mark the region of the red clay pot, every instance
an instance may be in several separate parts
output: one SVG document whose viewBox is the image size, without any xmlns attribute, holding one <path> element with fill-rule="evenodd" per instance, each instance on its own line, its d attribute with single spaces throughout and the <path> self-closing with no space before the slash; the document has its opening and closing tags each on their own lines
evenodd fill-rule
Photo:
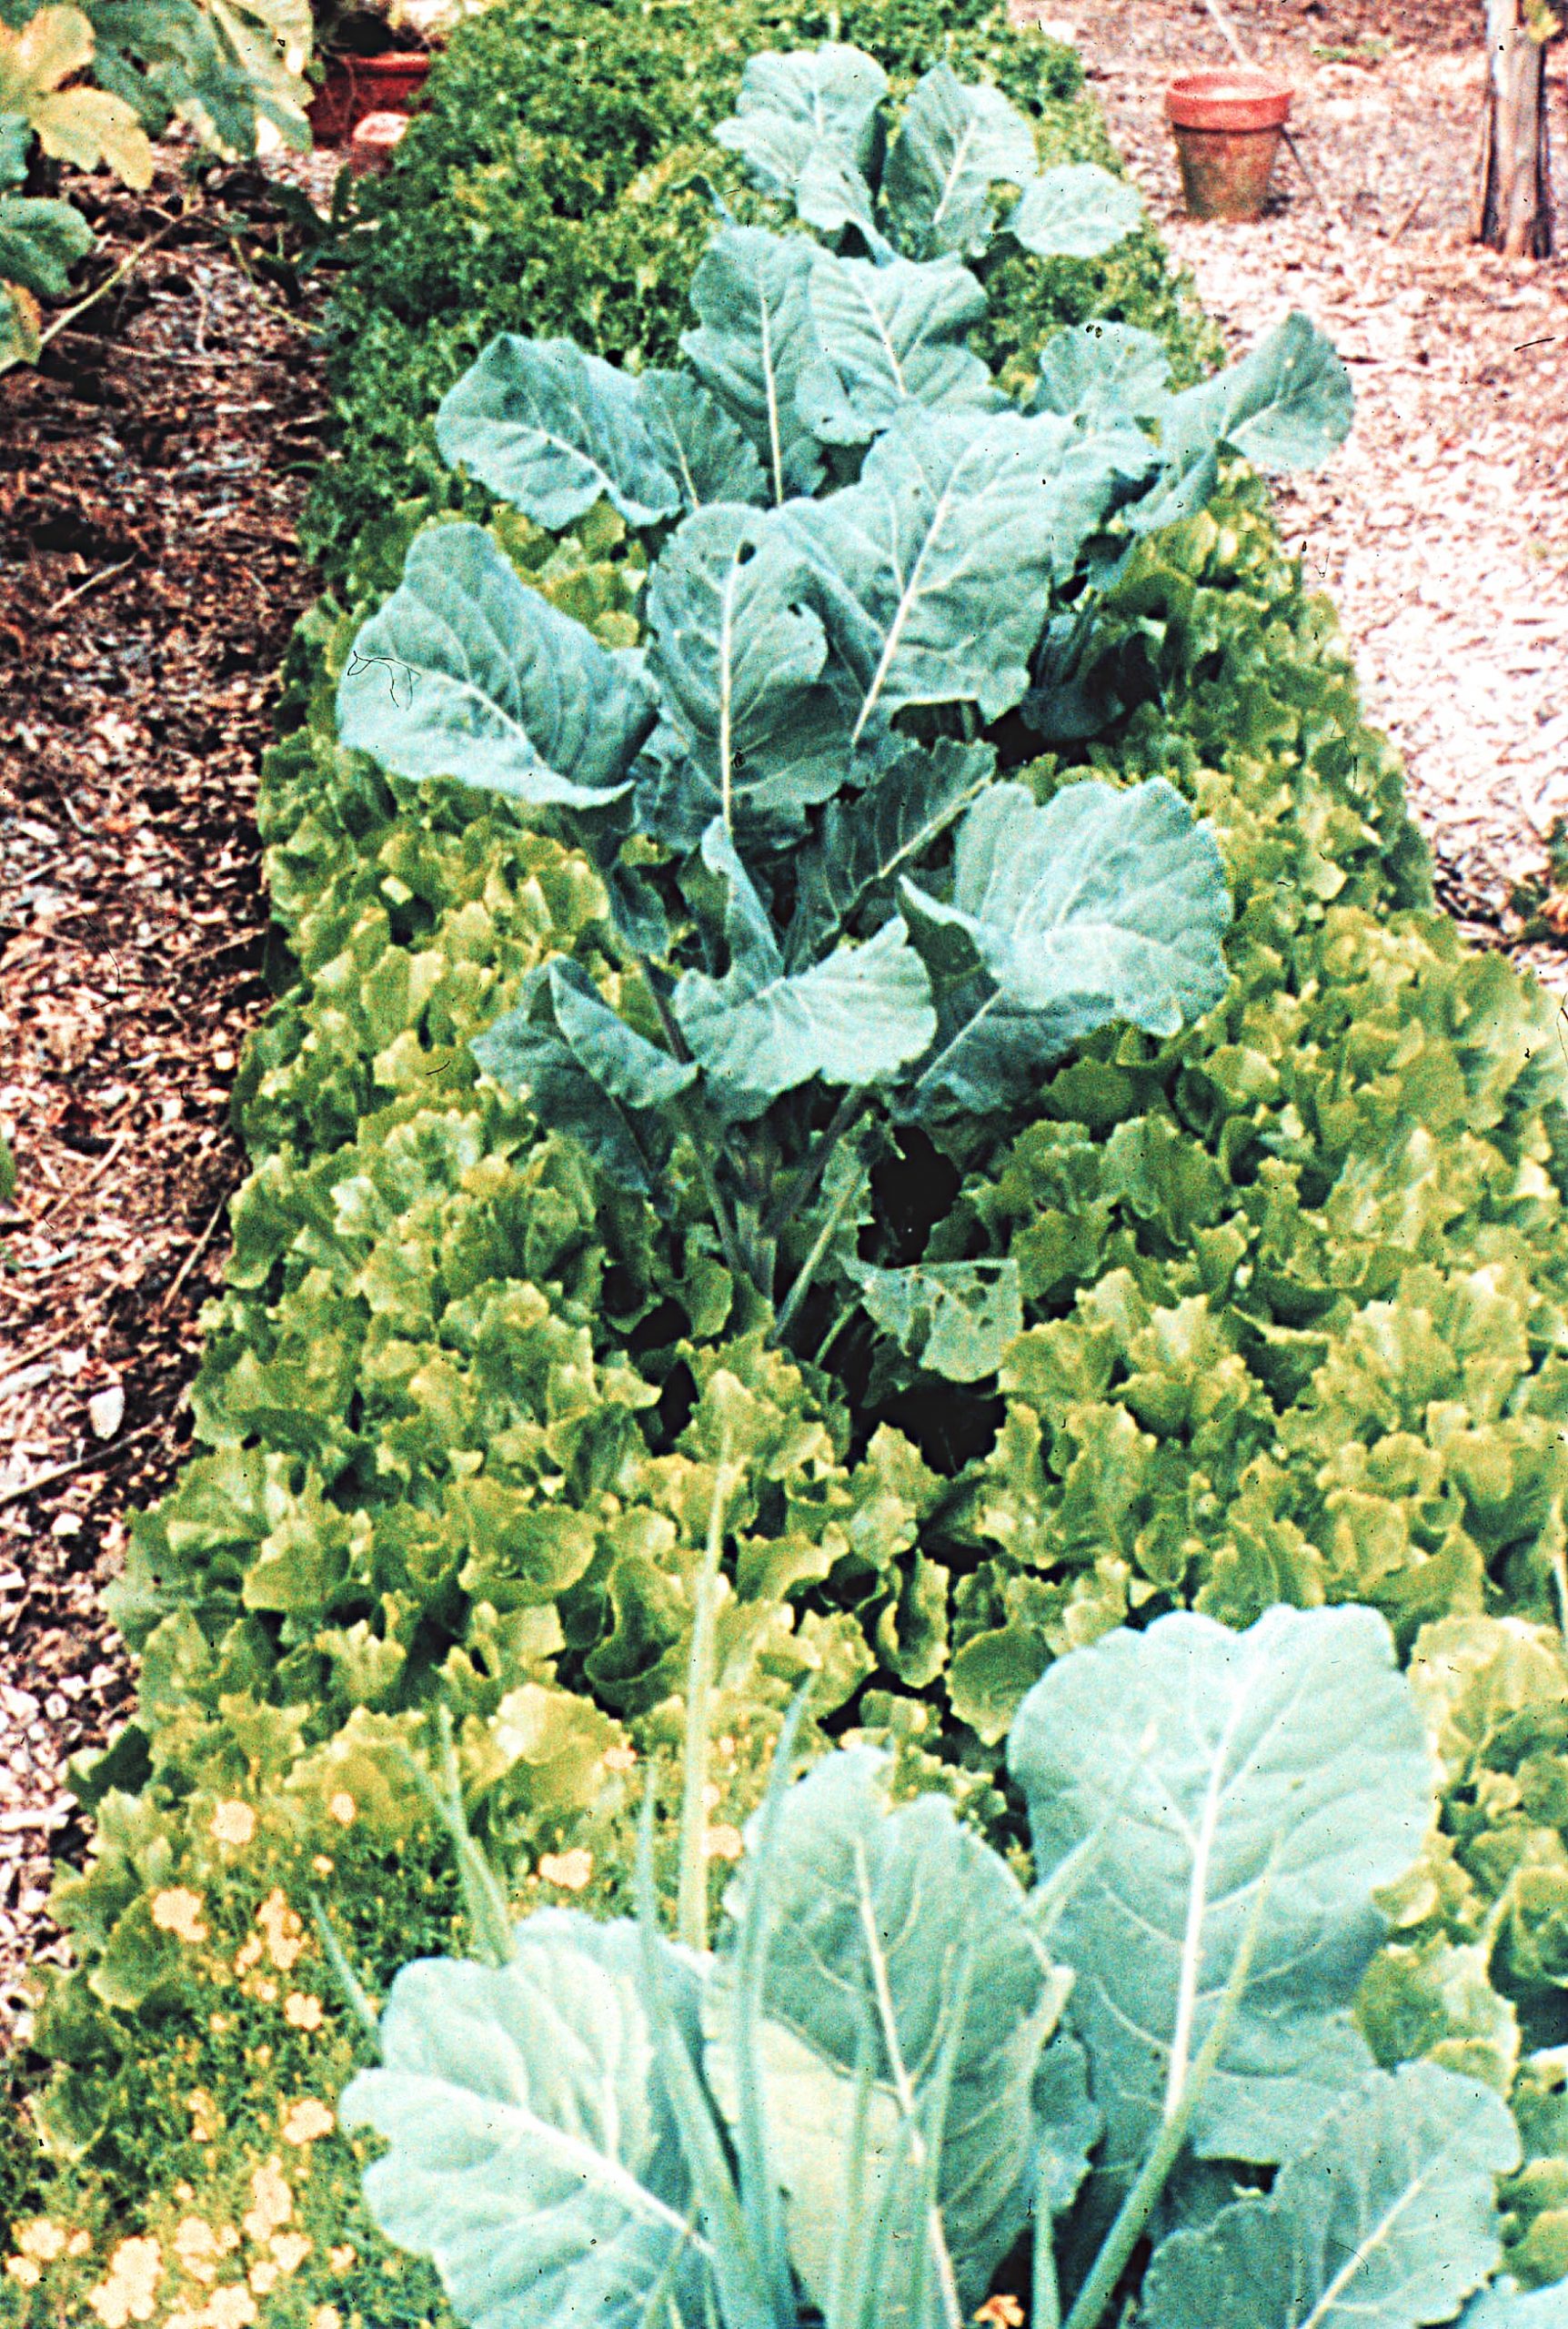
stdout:
<svg viewBox="0 0 1568 2329">
<path fill-rule="evenodd" d="M 1291 85 L 1267 74 L 1238 67 L 1190 74 L 1171 83 L 1167 93 L 1167 110 L 1175 135 L 1187 209 L 1199 218 L 1248 221 L 1260 217 L 1293 93 Z"/>
<path fill-rule="evenodd" d="M 407 51 L 362 56 L 344 55 L 332 58 L 321 88 L 307 110 L 317 146 L 339 147 L 348 144 L 361 121 L 373 113 L 407 113 L 418 99 L 432 60 L 428 51 Z"/>
</svg>

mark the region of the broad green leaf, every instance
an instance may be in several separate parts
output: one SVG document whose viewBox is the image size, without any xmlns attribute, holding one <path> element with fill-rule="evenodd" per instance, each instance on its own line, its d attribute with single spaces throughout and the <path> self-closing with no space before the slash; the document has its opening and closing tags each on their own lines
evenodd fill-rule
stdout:
<svg viewBox="0 0 1568 2329">
<path fill-rule="evenodd" d="M 862 793 L 829 804 L 818 835 L 795 860 L 796 902 L 789 935 L 788 954 L 792 965 L 813 959 L 867 902 L 890 894 L 900 874 L 916 864 L 995 779 L 995 749 L 943 738 L 930 748 L 910 747 Z"/>
<path fill-rule="evenodd" d="M 856 168 L 867 166 L 874 155 L 877 110 L 888 86 L 886 74 L 875 60 L 851 46 L 829 43 L 813 51 L 764 52 L 749 58 L 743 73 L 737 113 L 715 127 L 716 141 L 741 156 L 756 185 L 768 193 L 789 198 L 809 159 L 819 152 L 843 155 Z"/>
<path fill-rule="evenodd" d="M 538 341 L 502 333 L 440 401 L 436 426 L 437 446 L 447 463 L 466 469 L 540 526 L 558 531 L 570 525 L 603 496 L 631 526 L 645 526 L 673 516 L 681 508 L 681 487 L 659 456 L 634 378 L 564 339 Z"/>
<path fill-rule="evenodd" d="M 870 1318 L 923 1368 L 956 1383 L 972 1383 L 995 1375 L 1007 1345 L 1023 1331 L 1023 1316 L 1018 1265 L 1010 1259 L 975 1262 L 921 1264 L 890 1270 L 852 1261 L 847 1267 Z"/>
<path fill-rule="evenodd" d="M 967 812 L 955 845 L 950 901 L 940 903 L 906 876 L 899 892 L 914 943 L 944 993 L 940 1054 L 921 1076 L 917 1104 L 925 1112 L 998 1104 L 1020 1063 L 1040 1066 L 1101 1025 L 1120 1019 L 1167 1037 L 1221 999 L 1229 978 L 1221 943 L 1232 910 L 1215 840 L 1171 785 L 1159 778 L 1125 791 L 1091 781 L 1065 787 L 1041 807 L 1020 783 L 995 784 Z"/>
<path fill-rule="evenodd" d="M 698 1073 L 638 1033 L 602 999 L 579 966 L 558 960 L 528 975 L 522 1003 L 474 1038 L 471 1048 L 479 1065 L 512 1094 L 528 1098 L 543 1125 L 578 1140 L 617 1185 L 651 1195 L 656 1171 L 668 1156 L 671 1134 L 658 1112 L 691 1085 Z"/>
<path fill-rule="evenodd" d="M 1283 2166 L 1267 2199 L 1251 2195 L 1227 2206 L 1201 2231 L 1179 2231 L 1157 2250 L 1143 2283 L 1143 2315 L 1151 2329 L 1214 2329 L 1217 2324 L 1246 2321 L 1249 2329 L 1412 2329 L 1449 2319 L 1494 2268 L 1503 2253 L 1494 2180 L 1518 2164 L 1519 2138 L 1507 2105 L 1488 2088 L 1427 2064 L 1411 2064 L 1393 2075 L 1376 2073 L 1350 2093 L 1320 2128 L 1310 2150 Z"/>
<path fill-rule="evenodd" d="M 398 590 L 357 634 L 337 697 L 341 741 L 371 753 L 391 772 L 413 780 L 444 777 L 499 792 L 528 805 L 588 808 L 608 803 L 628 789 L 630 765 L 654 719 L 654 707 L 629 656 L 603 650 L 587 629 L 524 584 L 487 532 L 474 525 L 435 526 L 414 539 Z"/>
<path fill-rule="evenodd" d="M 1061 165 L 1026 183 L 1022 196 L 1006 221 L 1007 232 L 1025 248 L 1039 256 L 1087 259 L 1102 256 L 1136 229 L 1143 216 L 1142 201 L 1132 184 L 1091 163 Z"/>
<path fill-rule="evenodd" d="M 767 483 L 755 450 L 730 416 L 699 383 L 685 372 L 654 369 L 638 376 L 638 401 L 655 454 L 678 482 L 685 506 L 694 510 L 716 503 L 761 503 L 767 500 Z"/>
<path fill-rule="evenodd" d="M 638 798 L 648 828 L 679 846 L 693 847 L 716 814 L 730 832 L 759 830 L 774 837 L 799 832 L 808 808 L 829 798 L 844 784 L 850 755 L 845 706 L 822 681 L 828 646 L 820 620 L 809 605 L 805 567 L 797 548 L 759 511 L 724 504 L 699 511 L 678 528 L 653 570 L 648 598 L 648 674 L 658 687 L 672 737 L 655 750 L 667 764 L 659 780 Z"/>
<path fill-rule="evenodd" d="M 1233 449 L 1270 474 L 1321 466 L 1348 436 L 1353 416 L 1353 398 L 1348 372 L 1328 338 L 1305 315 L 1295 311 L 1247 357 L 1210 379 L 1173 396 L 1157 414 L 1165 473 L 1159 485 L 1127 514 L 1139 531 L 1167 524 L 1202 505 L 1215 489 L 1220 452 Z"/>
<path fill-rule="evenodd" d="M 24 292 L 47 297 L 61 297 L 70 290 L 70 265 L 96 248 L 96 237 L 85 220 L 67 202 L 48 197 L 0 197 L 0 282 L 20 287 Z"/>
<path fill-rule="evenodd" d="M 925 973 L 896 916 L 863 945 L 841 945 L 810 968 L 789 973 L 752 886 L 721 822 L 716 822 L 702 841 L 703 862 L 729 885 L 726 927 L 732 965 L 722 980 L 689 971 L 676 987 L 672 1007 L 694 1057 L 723 1091 L 728 1107 L 739 1117 L 759 1114 L 769 1100 L 817 1075 L 829 1084 L 857 1086 L 885 1081 L 929 1045 L 936 1024 Z"/>
<path fill-rule="evenodd" d="M 1029 660 L 1044 623 L 1052 580 L 1068 572 L 1115 495 L 1119 470 L 1055 417 L 908 412 L 870 446 L 859 483 L 815 500 L 794 502 L 781 519 L 802 547 L 831 641 L 856 683 L 855 741 L 910 704 L 974 701 L 989 721 L 1018 703 L 1029 685 Z"/>
<path fill-rule="evenodd" d="M 820 455 L 796 403 L 800 373 L 812 350 L 806 286 L 817 251 L 798 235 L 781 238 L 759 228 L 730 227 L 713 238 L 692 282 L 691 300 L 701 328 L 682 334 L 681 347 L 696 373 L 739 427 L 760 458 L 770 499 L 780 503 L 792 492 L 811 492 L 821 476 Z"/>
<path fill-rule="evenodd" d="M 880 261 L 891 261 L 896 256 L 876 221 L 874 194 L 864 175 L 844 153 L 829 146 L 820 146 L 810 154 L 800 171 L 795 190 L 796 211 L 801 220 L 823 234 L 836 236 L 850 226 L 859 233 L 871 255 Z"/>
<path fill-rule="evenodd" d="M 886 1759 L 862 1747 L 833 1753 L 788 1792 L 763 1877 L 749 1855 L 725 1901 L 731 1920 L 765 1920 L 760 2038 L 762 2101 L 774 2158 L 786 2191 L 790 2252 L 809 2296 L 825 2304 L 849 2176 L 856 2070 L 864 2047 L 871 2080 L 861 2165 L 873 2211 L 898 2199 L 898 2137 L 902 2112 L 929 2112 L 944 2043 L 955 2046 L 936 2193 L 964 2314 L 984 2297 L 992 2272 L 1021 2228 L 1031 2194 L 1037 2129 L 1030 2092 L 1065 1990 L 1030 1927 L 1025 1900 L 1006 1864 L 958 1820 L 947 1798 L 930 1794 L 889 1810 Z M 703 2001 L 709 2080 L 730 2120 L 737 2115 L 735 1947 L 725 1945 Z M 914 2259 L 894 2243 L 879 2277 L 876 2317 L 883 2329 L 925 2329 L 944 2318 L 933 2287 L 920 2308 L 911 2304 Z M 957 1975 L 969 1958 L 968 2007 L 955 2024 Z"/>
<path fill-rule="evenodd" d="M 1036 176 L 1037 161 L 1033 133 L 1028 121 L 997 89 L 987 85 L 965 86 L 944 62 L 924 76 L 910 97 L 889 152 L 882 187 L 891 237 L 907 257 L 920 258 L 951 254 L 963 257 L 980 255 L 988 247 L 996 219 L 991 187 L 1000 180 L 1022 187 Z"/>
<path fill-rule="evenodd" d="M 1038 382 L 1029 407 L 1032 410 L 1054 413 L 1081 428 L 1095 428 L 1159 413 L 1169 402 L 1170 356 L 1162 341 L 1151 332 L 1111 321 L 1093 320 L 1054 334 L 1042 349 Z"/>
<path fill-rule="evenodd" d="M 32 138 L 31 128 L 25 116 L 18 112 L 0 112 L 0 188 L 8 189 L 25 183 Z"/>
<path fill-rule="evenodd" d="M 1531 2292 L 1523 2291 L 1512 2278 L 1505 2275 L 1474 2296 L 1461 2316 L 1457 2329 L 1568 2329 L 1568 2282 L 1560 2282 Z"/>
<path fill-rule="evenodd" d="M 985 365 L 966 346 L 966 335 L 987 311 L 984 292 L 969 270 L 949 260 L 920 264 L 897 259 L 883 265 L 819 253 L 808 278 L 808 303 L 818 349 L 801 373 L 798 392 L 799 408 L 816 438 L 827 444 L 858 445 L 868 442 L 911 403 L 932 410 L 991 411 L 1003 405 Z"/>
<path fill-rule="evenodd" d="M 1382 1617 L 1356 1607 L 1304 1611 L 1278 1607 L 1240 1636 L 1195 1613 L 1163 1616 L 1141 1634 L 1121 1629 L 1051 1666 L 1020 1707 L 1010 1738 L 1010 1766 L 1028 1801 L 1038 1871 L 1043 1879 L 1097 1830 L 1098 1847 L 1052 1933 L 1052 1951 L 1078 1972 L 1073 2024 L 1090 2051 L 1095 2096 L 1107 2118 L 1106 2171 L 1120 2183 L 1135 2172 L 1162 2119 L 1177 2109 L 1251 1927 L 1251 1961 L 1218 2063 L 1198 2100 L 1190 2139 L 1198 2156 L 1277 2162 L 1300 2148 L 1345 2082 L 1371 2065 L 1348 2011 L 1382 1930 L 1370 1896 L 1414 1861 L 1432 1810 L 1434 1773 L 1422 1729 Z"/>
<path fill-rule="evenodd" d="M 1032 2087 L 1031 2101 L 1036 2127 L 1037 2161 L 1031 2182 L 1038 2190 L 1043 2170 L 1048 2206 L 1054 2216 L 1064 2214 L 1073 2203 L 1090 2170 L 1092 2152 L 1102 2132 L 1103 2119 L 1090 2092 L 1087 2056 L 1079 2042 L 1065 2031 L 1058 2032 L 1041 2055 Z"/>
<path fill-rule="evenodd" d="M 370 2217 L 392 2243 L 434 2260 L 457 2314 L 473 2329 L 642 2329 L 654 2291 L 666 2284 L 688 2320 L 699 2321 L 706 2242 L 693 2227 L 690 2180 L 658 2069 L 636 1927 L 547 1908 L 517 1928 L 515 1961 L 502 1969 L 441 1960 L 415 1961 L 397 1976 L 381 2020 L 382 2066 L 359 2072 L 340 2100 L 342 2124 L 372 2127 L 391 2147 L 364 2173 Z M 694 2054 L 699 1979 L 686 1959 L 663 1944 L 664 1975 L 678 2046 Z"/>
</svg>

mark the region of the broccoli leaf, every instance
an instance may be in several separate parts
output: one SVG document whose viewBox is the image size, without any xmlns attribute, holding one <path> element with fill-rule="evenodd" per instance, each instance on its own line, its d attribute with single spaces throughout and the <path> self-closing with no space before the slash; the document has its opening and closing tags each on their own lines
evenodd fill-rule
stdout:
<svg viewBox="0 0 1568 2329">
<path fill-rule="evenodd" d="M 799 553 L 759 511 L 721 504 L 700 511 L 681 524 L 655 567 L 647 601 L 653 640 L 647 670 L 661 693 L 668 728 L 655 742 L 660 774 L 638 793 L 647 829 L 689 849 L 717 814 L 730 832 L 757 829 L 775 836 L 800 831 L 808 808 L 830 797 L 844 784 L 850 755 L 848 716 L 842 701 L 822 681 L 828 646 L 821 621 L 806 601 L 806 571 Z"/>
<path fill-rule="evenodd" d="M 638 1932 L 628 1921 L 603 1925 L 568 1911 L 542 1910 L 517 1928 L 514 1961 L 498 1969 L 469 1962 L 418 1960 L 397 1974 L 381 2020 L 382 2066 L 359 2072 L 341 2097 L 342 2124 L 375 2128 L 391 2148 L 364 2172 L 365 2195 L 371 2217 L 389 2240 L 435 2261 L 457 2313 L 475 2329 L 554 2329 L 569 2319 L 608 2329 L 642 2329 L 653 2294 L 663 2285 L 689 2320 L 700 2319 L 708 2241 L 694 2226 L 691 2186 L 674 2114 L 659 2075 Z M 659 1941 L 675 2042 L 696 2060 L 698 1975 L 679 1951 Z"/>
<path fill-rule="evenodd" d="M 1518 2164 L 1520 2140 L 1506 2104 L 1491 2089 L 1427 2063 L 1413 2063 L 1391 2075 L 1377 2072 L 1348 2095 L 1322 2126 L 1311 2148 L 1282 2168 L 1268 2198 L 1249 2195 L 1221 2209 L 1204 2229 L 1178 2231 L 1157 2250 L 1145 2278 L 1142 2312 L 1151 2329 L 1212 2329 L 1215 2324 L 1245 2319 L 1251 2329 L 1410 2329 L 1449 2318 L 1495 2267 L 1503 2252 L 1493 2183 Z"/>
<path fill-rule="evenodd" d="M 741 156 L 755 184 L 765 192 L 788 198 L 793 196 L 802 170 L 816 154 L 841 156 L 856 167 L 868 166 L 875 150 L 877 110 L 888 89 L 887 76 L 876 60 L 850 46 L 829 43 L 813 51 L 766 52 L 749 57 L 743 72 L 737 115 L 719 124 L 713 134 L 719 143 Z"/>
<path fill-rule="evenodd" d="M 668 1159 L 672 1137 L 659 1112 L 694 1083 L 698 1072 L 639 1035 L 602 998 L 578 964 L 558 960 L 528 975 L 522 1003 L 472 1040 L 474 1058 L 504 1089 L 528 1099 L 543 1124 L 577 1140 L 616 1185 L 643 1195 L 653 1194 L 655 1171 Z"/>
<path fill-rule="evenodd" d="M 793 502 L 780 519 L 804 551 L 831 643 L 852 672 L 858 692 L 852 733 L 855 742 L 908 704 L 973 701 L 989 721 L 1018 703 L 1029 685 L 1029 659 L 1040 633 L 1052 580 L 1067 572 L 1115 494 L 1121 469 L 1055 417 L 909 412 L 870 446 L 859 483 L 815 500 Z"/>
<path fill-rule="evenodd" d="M 829 804 L 818 835 L 796 858 L 796 896 L 787 950 L 791 965 L 814 958 L 867 902 L 891 893 L 900 873 L 923 855 L 995 779 L 995 749 L 942 739 L 930 748 L 910 747 L 863 793 Z"/>
<path fill-rule="evenodd" d="M 702 841 L 703 862 L 727 884 L 726 933 L 731 951 L 731 970 L 721 979 L 689 971 L 676 987 L 672 1007 L 693 1055 L 719 1087 L 730 1114 L 741 1118 L 759 1114 L 769 1100 L 817 1075 L 830 1084 L 858 1085 L 884 1082 L 928 1046 L 937 1025 L 926 974 L 897 917 L 862 946 L 841 945 L 811 968 L 789 973 L 754 888 L 721 822 L 716 821 Z"/>
<path fill-rule="evenodd" d="M 1042 349 L 1039 378 L 1030 406 L 1030 410 L 1054 413 L 1081 428 L 1093 428 L 1160 414 L 1170 404 L 1170 358 L 1163 342 L 1151 333 L 1117 322 L 1093 320 L 1054 334 Z"/>
<path fill-rule="evenodd" d="M 1044 257 L 1095 258 L 1104 254 L 1135 230 L 1142 217 L 1142 201 L 1132 184 L 1091 163 L 1061 165 L 1028 182 L 1020 199 L 1006 221 L 1007 232 L 1026 249 Z"/>
<path fill-rule="evenodd" d="M 955 1383 L 972 1383 L 996 1375 L 1007 1345 L 1024 1330 L 1020 1283 L 1017 1262 L 1002 1259 L 918 1265 L 891 1270 L 852 1260 L 846 1267 L 872 1321 L 923 1368 Z"/>
<path fill-rule="evenodd" d="M 502 333 L 443 398 L 437 413 L 436 438 L 444 459 L 468 471 L 538 524 L 557 530 L 568 527 L 603 496 L 631 526 L 645 526 L 677 514 L 683 498 L 676 478 L 661 460 L 645 413 L 637 379 L 565 339 L 538 341 Z"/>
<path fill-rule="evenodd" d="M 534 806 L 587 809 L 606 804 L 628 790 L 630 767 L 655 716 L 633 657 L 604 650 L 587 629 L 524 584 L 487 532 L 459 523 L 431 528 L 413 541 L 399 588 L 357 633 L 337 695 L 339 732 L 344 744 L 371 752 L 391 773 L 415 780 L 445 776 Z"/>
<path fill-rule="evenodd" d="M 1236 451 L 1270 473 L 1318 467 L 1345 440 L 1353 417 L 1353 397 L 1347 370 L 1327 337 L 1302 313 L 1294 312 L 1241 361 L 1198 385 L 1173 396 L 1153 415 L 1159 420 L 1165 475 L 1148 495 L 1126 512 L 1137 530 L 1150 530 L 1189 514 L 1210 499 L 1217 484 L 1219 458 L 1224 450 Z"/>
<path fill-rule="evenodd" d="M 882 187 L 892 238 L 909 257 L 977 257 L 987 248 L 996 221 L 991 187 L 1000 180 L 1022 187 L 1036 176 L 1037 161 L 1033 132 L 1027 119 L 992 86 L 963 84 L 945 62 L 924 76 L 911 95 L 888 155 Z"/>
<path fill-rule="evenodd" d="M 998 1104 L 1020 1067 L 1041 1064 L 1100 1025 L 1122 1018 L 1156 1034 L 1170 1035 L 1220 1000 L 1229 980 L 1221 943 L 1232 912 L 1216 843 L 1172 787 L 1158 778 L 1125 791 L 1092 781 L 1065 787 L 1042 807 L 1022 785 L 999 782 L 968 810 L 957 838 L 950 902 L 940 902 L 906 876 L 899 892 L 914 943 L 944 992 L 940 1051 L 916 1087 L 920 1111 L 940 1114 L 950 1104 L 980 1108 Z"/>
<path fill-rule="evenodd" d="M 1009 1764 L 1028 1801 L 1038 1871 L 1044 1879 L 1092 1834 L 1097 1847 L 1053 1930 L 1053 1951 L 1078 1972 L 1073 2024 L 1089 2050 L 1096 2099 L 1107 2116 L 1106 2173 L 1119 2183 L 1134 2175 L 1162 2119 L 1178 2107 L 1243 1947 L 1252 1951 L 1217 2062 L 1197 2102 L 1189 2138 L 1197 2155 L 1274 2163 L 1301 2148 L 1344 2087 L 1372 2066 L 1349 2010 L 1382 1929 L 1370 1897 L 1415 1860 L 1432 1811 L 1434 1772 L 1422 1726 L 1383 1618 L 1364 1607 L 1303 1611 L 1277 1607 L 1240 1636 L 1195 1613 L 1166 1615 L 1141 1634 L 1120 1630 L 1050 1668 L 1023 1702 L 1011 1732 Z"/>
<path fill-rule="evenodd" d="M 900 2171 L 899 2128 L 907 2112 L 921 2115 L 930 2142 L 946 2043 L 953 2048 L 937 2180 L 937 2210 L 966 2318 L 1026 2219 L 1037 2131 L 1031 2090 L 1066 1988 L 1031 1931 L 1023 1896 L 1005 1863 L 957 1820 L 950 1802 L 935 1793 L 888 1809 L 885 1758 L 861 1747 L 832 1754 L 785 1795 L 770 1852 L 757 1859 L 758 1834 L 725 1902 L 733 1921 L 761 1917 L 768 1938 L 759 2040 L 763 2103 L 787 2196 L 787 2230 L 792 2258 L 811 2299 L 827 2305 L 846 2192 L 861 2173 L 868 2216 L 895 2206 L 914 2180 Z M 721 1952 L 703 2005 L 709 2080 L 731 2122 L 739 2118 L 736 1946 Z M 907 2246 L 890 2243 L 878 2283 L 877 2321 L 890 2329 L 935 2329 L 945 2318 L 932 2273 L 920 2303 L 915 2286 L 922 2227 L 917 2215 Z M 867 2060 L 872 2080 L 860 2159 L 852 2157 L 857 2066 Z"/>
<path fill-rule="evenodd" d="M 730 416 L 698 381 L 684 372 L 656 369 L 640 374 L 638 384 L 642 416 L 658 458 L 678 481 L 685 506 L 694 510 L 714 503 L 761 503 L 767 500 L 767 484 L 757 453 Z"/>
<path fill-rule="evenodd" d="M 808 277 L 808 304 L 819 350 L 802 370 L 797 393 L 799 410 L 819 441 L 853 446 L 868 442 L 910 404 L 950 411 L 990 411 L 1004 404 L 981 360 L 969 350 L 964 337 L 986 313 L 985 293 L 969 270 L 948 260 L 920 264 L 895 258 L 884 266 L 820 253 Z"/>
<path fill-rule="evenodd" d="M 802 369 L 814 351 L 807 300 L 807 281 L 817 255 L 812 245 L 800 237 L 778 237 L 759 228 L 730 227 L 715 237 L 695 274 L 690 298 L 701 328 L 682 334 L 681 346 L 696 373 L 739 427 L 760 458 L 771 499 L 781 503 L 789 493 L 811 491 L 822 475 L 819 450 L 798 408 L 797 393 Z"/>
</svg>

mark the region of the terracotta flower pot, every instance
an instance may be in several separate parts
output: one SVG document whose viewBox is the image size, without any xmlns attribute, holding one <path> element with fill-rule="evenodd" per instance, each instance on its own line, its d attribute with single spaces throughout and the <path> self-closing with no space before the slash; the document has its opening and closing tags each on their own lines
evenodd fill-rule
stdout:
<svg viewBox="0 0 1568 2329">
<path fill-rule="evenodd" d="M 1167 110 L 1176 139 L 1187 209 L 1193 217 L 1246 222 L 1260 217 L 1293 93 L 1291 85 L 1270 75 L 1237 67 L 1194 73 L 1173 81 L 1167 91 Z"/>
<path fill-rule="evenodd" d="M 315 142 L 318 146 L 337 147 L 349 144 L 359 123 L 373 113 L 407 113 L 417 101 L 433 59 L 427 51 L 401 51 L 365 56 L 343 55 L 333 58 L 321 88 L 307 109 Z"/>
</svg>

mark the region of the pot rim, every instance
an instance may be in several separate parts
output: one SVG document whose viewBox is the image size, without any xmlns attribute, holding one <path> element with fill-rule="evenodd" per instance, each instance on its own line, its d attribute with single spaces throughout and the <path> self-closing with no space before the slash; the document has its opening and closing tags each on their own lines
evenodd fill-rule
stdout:
<svg viewBox="0 0 1568 2329">
<path fill-rule="evenodd" d="M 1294 93 L 1293 86 L 1277 75 L 1252 68 L 1211 68 L 1179 76 L 1169 85 L 1166 94 L 1167 113 L 1173 126 L 1222 132 L 1248 132 L 1281 126 L 1287 120 Z"/>
</svg>

